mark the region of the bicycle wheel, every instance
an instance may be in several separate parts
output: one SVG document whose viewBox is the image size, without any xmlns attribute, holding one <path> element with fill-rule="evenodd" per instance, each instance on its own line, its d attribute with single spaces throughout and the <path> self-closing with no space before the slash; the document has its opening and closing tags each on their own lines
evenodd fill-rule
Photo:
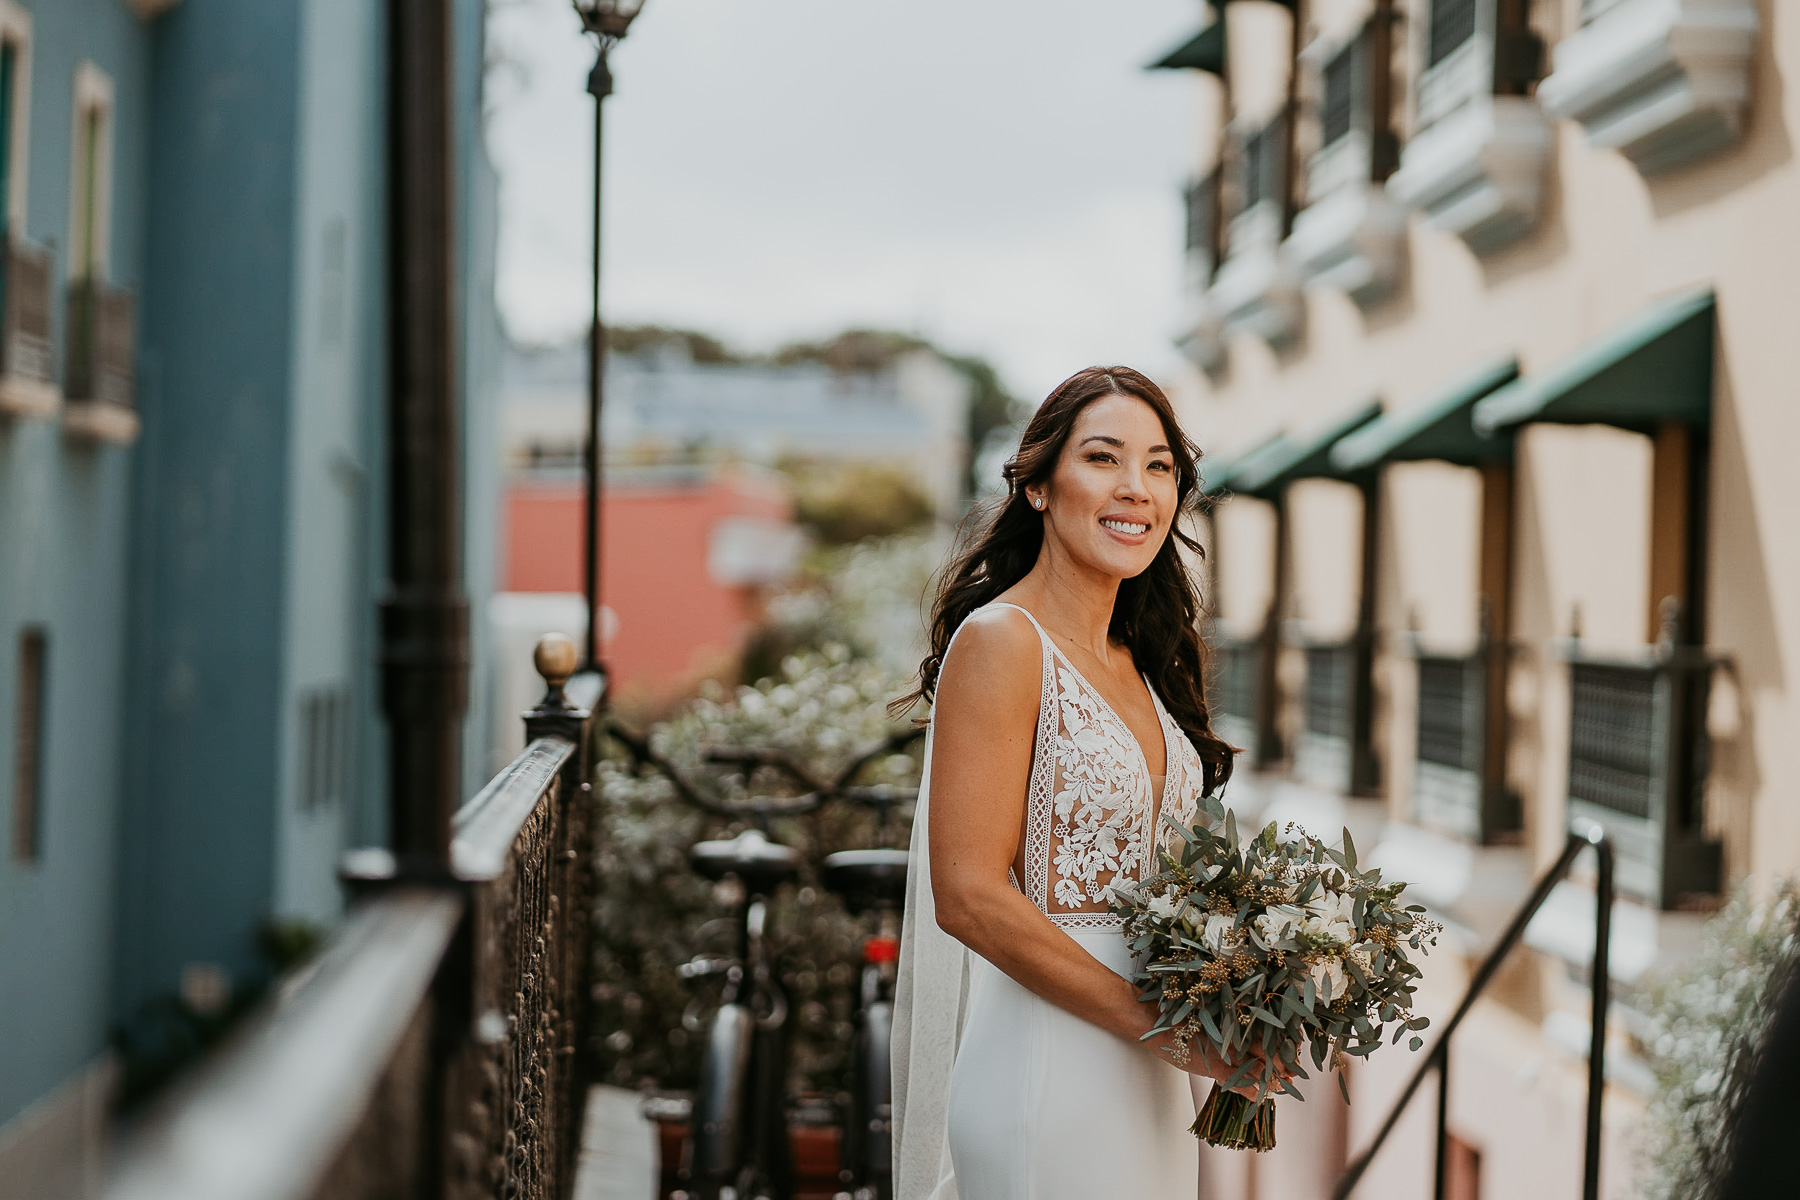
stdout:
<svg viewBox="0 0 1800 1200">
<path fill-rule="evenodd" d="M 721 1189 L 736 1189 L 746 1158 L 744 1109 L 756 1020 L 748 1006 L 740 1003 L 722 1004 L 708 1024 L 691 1124 L 690 1190 L 697 1200 L 719 1200 Z"/>
</svg>

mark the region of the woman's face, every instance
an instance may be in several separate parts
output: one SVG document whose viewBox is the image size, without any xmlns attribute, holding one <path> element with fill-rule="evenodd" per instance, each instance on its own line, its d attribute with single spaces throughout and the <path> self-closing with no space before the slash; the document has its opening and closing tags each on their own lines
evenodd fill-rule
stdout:
<svg viewBox="0 0 1800 1200">
<path fill-rule="evenodd" d="M 1161 421 L 1146 401 L 1113 393 L 1087 405 L 1078 416 L 1048 483 L 1028 486 L 1026 496 L 1044 512 L 1047 538 L 1053 538 L 1075 559 L 1103 573 L 1120 578 L 1135 577 L 1149 567 L 1167 537 L 1177 508 L 1176 462 Z"/>
</svg>

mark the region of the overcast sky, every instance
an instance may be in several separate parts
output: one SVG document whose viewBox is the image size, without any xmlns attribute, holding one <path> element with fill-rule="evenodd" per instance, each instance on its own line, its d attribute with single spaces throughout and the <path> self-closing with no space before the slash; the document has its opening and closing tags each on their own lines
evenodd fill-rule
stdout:
<svg viewBox="0 0 1800 1200">
<path fill-rule="evenodd" d="M 607 103 L 605 308 L 611 324 L 660 323 L 703 329 L 749 350 L 865 325 L 918 332 L 953 350 L 988 355 L 1019 394 L 1034 400 L 1079 366 L 1119 360 L 1165 376 L 1177 361 L 1170 343 L 1180 283 L 1180 186 L 1191 167 L 1195 102 L 1183 73 L 1143 71 L 1142 66 L 1198 27 L 1199 0 L 651 0 L 611 59 L 618 91 Z M 489 148 L 502 177 L 499 302 L 511 333 L 524 342 L 556 341 L 586 329 L 590 272 L 592 104 L 583 87 L 593 55 L 566 0 L 492 0 Z"/>
</svg>

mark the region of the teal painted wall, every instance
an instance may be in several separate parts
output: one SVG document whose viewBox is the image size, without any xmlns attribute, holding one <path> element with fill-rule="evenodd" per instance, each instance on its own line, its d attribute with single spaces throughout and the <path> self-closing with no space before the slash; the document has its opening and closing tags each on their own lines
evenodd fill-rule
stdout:
<svg viewBox="0 0 1800 1200">
<path fill-rule="evenodd" d="M 133 450 L 67 440 L 58 421 L 0 419 L 0 1009 L 0 1124 L 100 1054 L 106 1046 L 113 948 L 113 881 L 124 666 L 124 624 Z M 55 251 L 53 309 L 60 372 L 69 222 L 75 64 L 89 59 L 111 77 L 115 88 L 109 267 L 113 282 L 138 289 L 145 273 L 142 216 L 146 191 L 149 31 L 117 0 L 42 0 L 24 5 L 32 15 L 27 197 L 23 236 Z M 47 629 L 49 660 L 39 860 L 16 862 L 11 844 L 18 633 L 28 624 Z"/>
<path fill-rule="evenodd" d="M 128 745 L 116 1010 L 122 1015 L 175 987 L 184 963 L 218 963 L 240 981 L 258 972 L 254 933 L 270 917 L 330 925 L 342 907 L 334 867 L 345 846 L 386 842 L 385 766 L 375 642 L 376 604 L 385 575 L 384 513 L 385 149 L 382 0 L 185 0 L 156 24 L 152 169 L 148 218 L 150 301 L 144 332 L 146 430 L 135 513 L 128 711 L 142 717 Z M 489 470 L 499 326 L 492 293 L 496 185 L 479 142 L 482 0 L 457 0 L 465 415 L 471 478 L 465 486 L 471 598 L 479 607 L 493 588 L 495 471 Z M 319 697 L 333 697 L 346 715 L 333 752 L 345 756 L 338 783 L 321 791 L 316 779 L 327 768 L 312 715 Z"/>
<path fill-rule="evenodd" d="M 145 300 L 140 330 L 142 435 L 133 510 L 127 724 L 119 885 L 117 995 L 122 1016 L 152 995 L 174 991 L 184 962 L 215 962 L 240 975 L 254 968 L 254 924 L 271 911 L 282 714 L 291 381 L 300 25 L 296 0 L 185 0 L 154 24 Z"/>
<path fill-rule="evenodd" d="M 0 419 L 0 732 L 13 729 L 19 629 L 38 624 L 49 629 L 50 671 L 43 858 L 25 865 L 10 858 L 12 738 L 0 737 L 0 1126 L 104 1052 L 111 1023 L 176 990 L 184 963 L 218 963 L 240 982 L 260 973 L 254 934 L 271 917 L 332 924 L 342 907 L 333 869 L 343 847 L 386 841 L 385 769 L 375 656 L 375 605 L 384 575 L 385 100 L 382 0 L 183 0 L 155 22 L 140 22 L 120 0 L 39 0 L 33 13 L 28 238 L 51 247 L 68 247 L 74 64 L 91 59 L 115 82 L 110 276 L 138 293 L 140 440 L 131 448 L 67 440 L 57 422 Z M 479 141 L 482 0 L 456 0 L 462 253 L 469 588 L 478 613 L 493 585 L 496 471 L 490 466 L 499 328 L 493 297 L 496 185 Z M 321 787 L 318 700 L 338 703 L 337 769 Z M 62 354 L 62 267 L 59 248 L 56 342 Z M 470 792 L 481 782 L 479 745 L 470 744 Z M 472 691 L 484 697 L 482 657 Z"/>
</svg>

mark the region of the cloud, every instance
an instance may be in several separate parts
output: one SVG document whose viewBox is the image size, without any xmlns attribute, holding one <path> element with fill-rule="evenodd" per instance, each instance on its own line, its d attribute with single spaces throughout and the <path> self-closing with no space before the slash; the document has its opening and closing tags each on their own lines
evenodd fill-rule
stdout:
<svg viewBox="0 0 1800 1200">
<path fill-rule="evenodd" d="M 1014 386 L 1033 396 L 1089 361 L 1126 361 L 1157 372 L 1172 369 L 1180 248 L 1179 190 L 1197 146 L 1189 81 L 1140 68 L 1201 19 L 1193 0 L 1140 0 L 1114 6 L 1056 0 L 652 0 L 612 59 L 618 90 L 606 107 L 605 303 L 609 321 L 689 324 L 751 347 L 868 324 L 910 329 L 994 359 Z M 501 308 L 515 337 L 549 341 L 586 329 L 590 280 L 592 103 L 583 90 L 593 55 L 564 0 L 513 0 L 490 17 L 490 152 L 502 174 Z"/>
</svg>

